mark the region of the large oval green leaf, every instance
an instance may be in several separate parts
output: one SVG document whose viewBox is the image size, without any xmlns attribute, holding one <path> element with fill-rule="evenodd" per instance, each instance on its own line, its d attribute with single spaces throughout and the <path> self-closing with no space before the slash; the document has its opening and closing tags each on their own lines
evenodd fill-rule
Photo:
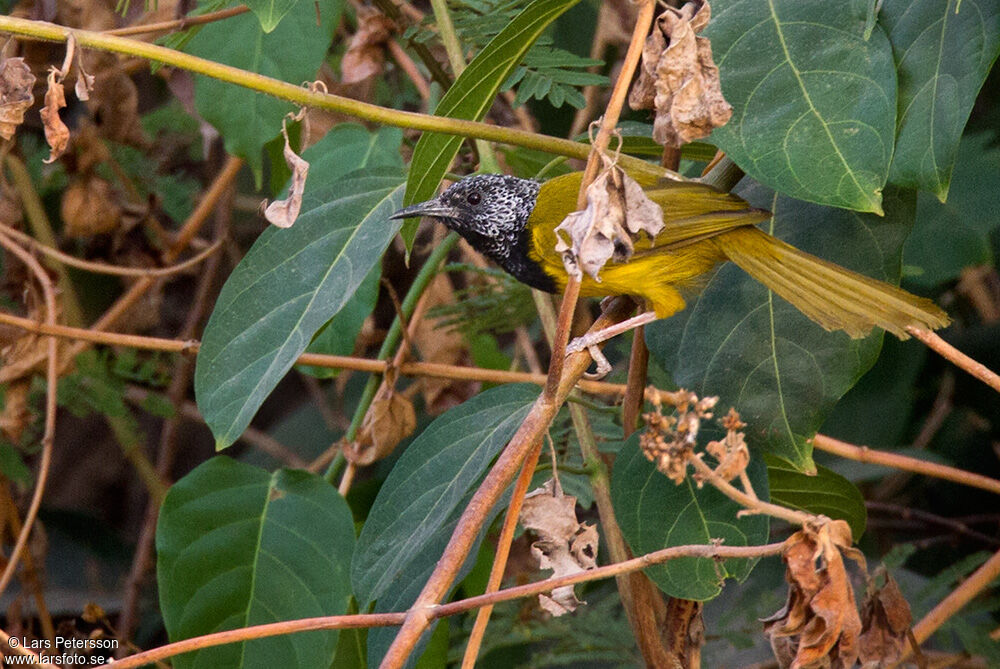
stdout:
<svg viewBox="0 0 1000 669">
<path fill-rule="evenodd" d="M 845 2 L 804 2 L 800 0 L 724 0 L 713 3 L 713 18 L 704 34 L 710 37 L 725 96 L 735 110 L 729 123 L 713 132 L 711 139 L 751 176 L 782 193 L 807 201 L 870 212 L 882 212 L 881 191 L 885 183 L 893 150 L 896 109 L 896 79 L 891 47 L 884 33 L 877 28 L 866 42 L 863 36 L 868 3 L 860 0 Z"/>
<path fill-rule="evenodd" d="M 867 513 L 862 494 L 855 485 L 839 474 L 819 465 L 815 475 L 807 475 L 794 469 L 780 459 L 768 457 L 768 477 L 772 502 L 787 507 L 846 521 L 850 526 L 854 539 L 858 540 L 864 532 L 867 520 Z"/>
<path fill-rule="evenodd" d="M 163 617 L 171 641 L 252 625 L 309 617 L 345 614 L 351 595 L 348 570 L 354 547 L 353 519 L 347 504 L 334 488 L 317 476 L 302 471 L 284 470 L 272 473 L 219 456 L 203 464 L 172 486 L 162 506 L 156 533 L 158 586 Z M 336 629 L 267 638 L 205 649 L 173 658 L 175 668 L 329 667 L 337 642 Z"/>
<path fill-rule="evenodd" d="M 434 115 L 471 120 L 481 120 L 492 105 L 501 86 L 520 63 L 528 50 L 549 24 L 580 0 L 536 0 L 529 5 L 478 53 L 437 105 Z M 431 198 L 462 143 L 462 138 L 436 133 L 424 133 L 416 145 L 411 163 L 404 203 L 408 205 Z M 409 249 L 416 233 L 416 223 L 412 222 L 405 225 L 402 235 Z"/>
<path fill-rule="evenodd" d="M 961 136 L 978 93 L 1000 50 L 1000 3 L 993 0 L 884 0 L 878 18 L 888 33 L 898 70 L 899 91 L 896 146 L 889 180 L 897 184 L 931 191 L 942 201 L 946 200 Z"/>
<path fill-rule="evenodd" d="M 197 56 L 295 84 L 314 79 L 330 45 L 333 30 L 341 14 L 342 0 L 332 0 L 322 3 L 321 11 L 311 2 L 300 0 L 282 16 L 264 14 L 260 19 L 249 13 L 202 26 L 184 49 Z M 206 77 L 195 76 L 195 104 L 200 115 L 219 130 L 224 139 L 227 152 L 246 159 L 259 185 L 262 173 L 262 147 L 279 134 L 283 117 L 295 108 L 291 103 L 238 86 Z M 275 24 L 269 33 L 261 24 Z"/>
<path fill-rule="evenodd" d="M 512 384 L 489 389 L 437 418 L 406 449 L 380 490 L 359 537 L 351 572 L 357 598 L 362 607 L 377 598 L 377 611 L 406 610 L 416 598 L 441 555 L 466 505 L 496 456 L 517 430 L 539 393 L 538 387 L 526 384 Z M 371 629 L 368 636 L 369 661 L 374 666 L 384 653 L 395 634 L 395 630 Z M 466 568 L 470 568 L 477 552 L 473 550 Z"/>
<path fill-rule="evenodd" d="M 216 438 L 217 448 L 227 448 L 245 429 L 263 401 L 306 348 L 315 332 L 346 305 L 366 276 L 379 261 L 400 224 L 386 220 L 401 204 L 402 177 L 396 169 L 366 169 L 306 192 L 301 213 L 293 228 L 265 230 L 227 280 L 205 330 L 195 372 L 195 391 L 199 409 Z"/>
<path fill-rule="evenodd" d="M 611 483 L 612 501 L 623 534 L 636 556 L 673 546 L 710 543 L 715 539 L 722 539 L 727 547 L 765 544 L 770 520 L 762 514 L 737 518 L 740 506 L 709 485 L 698 488 L 689 478 L 678 485 L 661 473 L 642 453 L 637 432 L 623 446 L 616 459 Z M 730 577 L 743 581 L 749 574 L 756 561 L 745 559 L 718 561 L 706 558 L 680 558 L 644 570 L 662 591 L 673 597 L 703 601 L 715 597 L 721 591 L 723 578 Z M 758 497 L 768 499 L 766 468 L 758 458 L 747 470 Z"/>
<path fill-rule="evenodd" d="M 871 367 L 878 355 L 883 332 L 878 331 L 863 339 L 852 339 L 842 332 L 827 332 L 730 263 L 705 277 L 704 290 L 679 315 L 647 326 L 646 337 L 651 353 L 672 375 L 675 382 L 702 395 L 719 395 L 721 407 L 734 406 L 747 423 L 747 443 L 790 461 L 797 470 L 813 471 L 811 438 L 840 397 Z M 805 251 L 875 278 L 899 283 L 901 249 L 914 218 L 914 194 L 896 190 L 887 191 L 885 217 L 820 206 L 785 197 L 747 180 L 737 192 L 752 204 L 773 211 L 773 218 L 761 227 Z"/>
</svg>

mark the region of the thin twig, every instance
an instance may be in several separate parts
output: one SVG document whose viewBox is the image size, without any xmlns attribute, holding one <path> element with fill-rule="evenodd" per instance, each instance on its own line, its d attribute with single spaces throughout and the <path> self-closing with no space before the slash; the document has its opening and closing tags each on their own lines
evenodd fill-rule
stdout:
<svg viewBox="0 0 1000 669">
<path fill-rule="evenodd" d="M 784 547 L 783 542 L 754 546 L 730 546 L 711 544 L 702 544 L 670 547 L 623 562 L 588 570 L 567 576 L 549 579 L 440 605 L 429 610 L 426 616 L 436 619 L 461 613 L 484 606 L 524 598 L 551 591 L 555 588 L 612 577 L 636 571 L 674 559 L 685 557 L 695 557 L 715 559 L 748 559 L 778 555 Z M 321 630 L 382 627 L 402 624 L 408 613 L 391 613 L 364 614 L 310 618 L 259 625 L 206 635 L 169 644 L 116 661 L 113 665 L 100 665 L 105 668 L 130 669 L 180 654 L 206 648 L 244 641 L 301 632 Z"/>
<path fill-rule="evenodd" d="M 887 466 L 902 470 L 914 472 L 950 481 L 1000 494 L 1000 480 L 948 466 L 898 454 L 871 449 L 866 446 L 857 446 L 817 433 L 812 440 L 814 447 L 844 458 L 867 463 Z"/>
<path fill-rule="evenodd" d="M 542 440 L 539 440 L 525 460 L 515 485 L 510 504 L 507 509 L 498 540 L 496 553 L 484 593 L 493 593 L 499 591 L 506 566 L 524 499 L 536 468 L 542 447 Z M 462 669 L 470 669 L 474 667 L 489 620 L 494 607 L 490 604 L 479 609 L 463 656 Z"/>
<path fill-rule="evenodd" d="M 135 268 L 90 261 L 81 259 L 44 244 L 23 233 L 0 222 L 0 230 L 35 250 L 64 264 L 94 273 L 119 276 L 140 277 L 153 277 L 160 278 L 182 272 L 204 261 L 218 250 L 225 240 L 218 240 L 196 255 L 189 259 L 177 264 L 161 268 Z"/>
<path fill-rule="evenodd" d="M 757 514 L 765 514 L 778 518 L 795 525 L 805 525 L 815 520 L 817 516 L 760 500 L 754 495 L 741 491 L 726 481 L 704 462 L 698 454 L 694 454 L 688 460 L 698 474 L 725 495 L 742 506 L 748 511 Z"/>
<path fill-rule="evenodd" d="M 47 358 L 46 377 L 45 416 L 41 458 L 34 491 L 20 531 L 7 563 L 0 578 L 0 594 L 5 591 L 16 570 L 20 558 L 34 525 L 48 478 L 54 444 L 57 403 L 58 361 L 57 337 L 49 336 L 47 340 L 46 354 Z M 45 301 L 46 313 L 46 325 L 56 325 L 57 306 L 54 288 L 50 279 L 36 259 L 23 249 L 12 239 L 0 232 L 0 245 L 19 258 L 29 269 L 41 285 Z"/>
<path fill-rule="evenodd" d="M 908 326 L 905 330 L 916 338 L 920 340 L 937 353 L 995 390 L 1000 392 L 1000 376 L 981 363 L 973 359 L 945 341 L 935 333 L 912 326 Z"/>
<path fill-rule="evenodd" d="M 430 98 L 430 86 L 414 62 L 402 47 L 394 40 L 391 37 L 386 44 L 389 52 L 395 62 L 411 81 L 414 85 L 425 104 L 429 102 Z"/>
<path fill-rule="evenodd" d="M 0 630 L 0 639 L 9 651 L 14 653 L 14 654 L 32 658 L 31 666 L 37 666 L 46 669 L 61 669 L 58 666 L 44 661 L 43 657 L 23 647 L 23 644 L 19 643 L 15 645 L 10 644 L 11 635 L 7 634 L 4 630 Z"/>
<path fill-rule="evenodd" d="M 201 25 L 222 20 L 248 12 L 250 8 L 245 5 L 238 6 L 196 16 L 187 16 L 174 20 L 141 25 L 131 26 L 103 31 L 104 35 L 123 36 L 128 36 L 158 32 L 167 32 L 180 31 L 196 25 Z"/>
<path fill-rule="evenodd" d="M 943 599 L 917 623 L 913 627 L 913 633 L 918 643 L 923 643 L 943 624 L 952 617 L 971 600 L 989 586 L 993 580 L 1000 576 L 1000 553 L 998 551 Z M 909 656 L 911 649 L 908 644 L 900 663 Z"/>
</svg>

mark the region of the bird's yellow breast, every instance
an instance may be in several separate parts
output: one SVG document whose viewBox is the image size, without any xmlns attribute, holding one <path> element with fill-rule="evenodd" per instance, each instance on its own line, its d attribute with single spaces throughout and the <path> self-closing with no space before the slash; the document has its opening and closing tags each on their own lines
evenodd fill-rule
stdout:
<svg viewBox="0 0 1000 669">
<path fill-rule="evenodd" d="M 643 298 L 661 319 L 684 308 L 685 302 L 677 289 L 692 285 L 696 278 L 707 272 L 726 257 L 711 238 L 729 230 L 761 220 L 761 215 L 741 199 L 700 184 L 671 182 L 658 185 L 648 181 L 642 184 L 648 196 L 663 208 L 665 228 L 652 241 L 644 234 L 635 242 L 635 255 L 626 263 L 608 262 L 599 273 L 600 282 L 585 273 L 581 285 L 581 296 L 631 295 Z M 583 173 L 577 172 L 551 179 L 542 185 L 528 223 L 532 241 L 529 255 L 562 288 L 567 284 L 567 273 L 560 253 L 555 251 L 557 240 L 555 229 L 575 207 Z"/>
</svg>

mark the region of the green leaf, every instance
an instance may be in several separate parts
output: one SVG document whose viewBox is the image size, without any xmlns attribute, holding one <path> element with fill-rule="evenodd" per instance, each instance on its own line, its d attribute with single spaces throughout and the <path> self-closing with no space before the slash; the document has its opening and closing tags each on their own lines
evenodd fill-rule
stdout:
<svg viewBox="0 0 1000 669">
<path fill-rule="evenodd" d="M 790 461 L 800 471 L 813 471 L 811 438 L 841 396 L 873 365 L 881 346 L 881 330 L 863 339 L 852 339 L 842 332 L 827 332 L 730 263 L 705 276 L 701 295 L 677 316 L 648 325 L 646 339 L 652 354 L 664 369 L 670 371 L 675 382 L 702 395 L 718 395 L 723 410 L 733 405 L 747 424 L 747 443 Z M 882 217 L 819 206 L 776 194 L 747 180 L 737 192 L 756 206 L 772 210 L 773 218 L 762 228 L 807 252 L 876 278 L 898 284 L 901 250 L 914 215 L 914 196 L 895 189 L 886 191 L 886 215 Z"/>
<path fill-rule="evenodd" d="M 966 267 L 993 263 L 993 253 L 989 235 L 1000 226 L 1000 150 L 990 145 L 990 134 L 983 133 L 965 136 L 961 143 L 949 197 L 947 203 L 941 203 L 935 198 L 922 193 L 918 196 L 916 222 L 913 233 L 906 242 L 904 256 L 908 271 L 908 278 L 922 285 L 932 286 L 956 279 Z"/>
<path fill-rule="evenodd" d="M 699 488 L 688 478 L 678 486 L 663 474 L 645 457 L 639 446 L 639 433 L 635 433 L 625 442 L 616 459 L 611 482 L 612 501 L 622 532 L 636 556 L 673 546 L 711 543 L 715 539 L 722 539 L 727 546 L 763 545 L 768 537 L 769 519 L 761 514 L 736 518 L 740 507 L 709 484 Z M 680 558 L 646 569 L 645 573 L 664 592 L 673 597 L 702 601 L 714 598 L 722 589 L 721 577 L 731 577 L 741 581 L 747 577 L 756 561 L 746 559 L 718 561 L 707 558 Z M 765 466 L 758 460 L 752 462 L 747 472 L 760 499 L 767 499 L 767 478 Z"/>
<path fill-rule="evenodd" d="M 462 512 L 494 458 L 507 443 L 527 414 L 540 391 L 535 385 L 511 384 L 490 389 L 438 417 L 408 446 L 383 485 L 361 532 L 351 569 L 352 581 L 361 608 L 377 598 L 377 611 L 405 610 L 412 604 L 442 553 Z M 369 663 L 375 667 L 395 635 L 395 630 L 371 629 L 368 636 Z M 474 548 L 464 571 L 472 566 L 478 549 Z"/>
<path fill-rule="evenodd" d="M 438 116 L 480 121 L 492 105 L 501 86 L 519 64 L 527 51 L 547 26 L 580 0 L 535 0 L 513 19 L 472 61 L 442 98 L 434 112 Z M 411 163 L 404 202 L 407 205 L 429 199 L 434 196 L 437 187 L 458 151 L 463 138 L 437 133 L 424 133 L 416 145 Z M 417 221 L 412 221 L 403 226 L 402 236 L 409 251 L 416 235 Z"/>
<path fill-rule="evenodd" d="M 891 47 L 883 31 L 876 29 L 867 42 L 864 38 L 866 2 L 802 2 L 798 0 L 727 0 L 713 4 L 713 17 L 704 34 L 711 39 L 724 95 L 735 111 L 728 124 L 713 131 L 711 139 L 753 178 L 787 195 L 812 202 L 881 214 L 881 191 L 887 177 L 893 147 L 896 110 L 896 80 Z"/>
<path fill-rule="evenodd" d="M 890 181 L 899 185 L 929 190 L 943 202 L 947 197 L 960 139 L 978 93 L 1000 51 L 1000 3 L 990 0 L 884 0 L 880 12 L 880 22 L 888 33 L 897 66 L 899 90 L 896 146 L 890 173 Z"/>
<path fill-rule="evenodd" d="M 318 24 L 315 6 L 312 2 L 301 0 L 294 5 L 272 31 L 265 34 L 258 19 L 249 14 L 232 17 L 224 21 L 205 25 L 190 41 L 186 51 L 204 58 L 299 85 L 303 81 L 314 79 L 330 45 L 332 32 L 340 16 L 343 0 L 334 0 L 324 3 Z M 218 129 L 224 138 L 226 151 L 245 159 L 253 171 L 259 186 L 262 176 L 262 147 L 280 133 L 283 116 L 294 109 L 292 104 L 267 95 L 198 75 L 195 79 L 195 104 L 202 117 Z"/>
<path fill-rule="evenodd" d="M 867 519 L 867 514 L 863 496 L 856 486 L 838 473 L 818 465 L 816 475 L 810 476 L 795 470 L 786 462 L 774 457 L 766 457 L 768 477 L 772 502 L 787 507 L 847 521 L 856 542 L 864 532 Z"/>
<path fill-rule="evenodd" d="M 268 33 L 272 32 L 282 19 L 301 0 L 247 0 L 246 4 L 257 17 L 264 32 Z M 302 4 L 308 4 L 303 1 Z"/>
<path fill-rule="evenodd" d="M 198 467 L 171 487 L 161 510 L 156 533 L 158 582 L 163 618 L 171 641 L 252 625 L 306 617 L 340 615 L 345 612 L 351 595 L 348 572 L 354 544 L 353 520 L 347 504 L 334 488 L 317 476 L 302 471 L 280 470 L 274 474 L 219 456 Z M 175 667 L 226 667 L 329 666 L 337 644 L 337 630 L 279 636 L 204 649 L 173 658 Z"/>
<path fill-rule="evenodd" d="M 205 331 L 196 364 L 195 389 L 199 409 L 216 438 L 217 448 L 226 448 L 242 433 L 266 397 L 307 347 L 314 334 L 346 305 L 366 276 L 378 262 L 399 226 L 386 218 L 401 205 L 401 175 L 393 168 L 375 168 L 357 172 L 306 192 L 299 218 L 291 229 L 266 229 L 230 276 L 222 290 Z"/>
</svg>

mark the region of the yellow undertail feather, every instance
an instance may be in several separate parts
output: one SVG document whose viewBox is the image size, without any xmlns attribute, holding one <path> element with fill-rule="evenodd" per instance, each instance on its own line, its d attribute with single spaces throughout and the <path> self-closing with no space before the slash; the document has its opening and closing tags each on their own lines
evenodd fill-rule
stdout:
<svg viewBox="0 0 1000 669">
<path fill-rule="evenodd" d="M 930 300 L 918 297 L 889 284 L 856 273 L 801 251 L 755 228 L 744 227 L 718 235 L 713 240 L 726 257 L 827 330 L 843 330 L 853 338 L 864 337 L 876 326 L 905 339 L 908 335 L 905 328 L 911 326 L 932 330 L 946 326 L 949 320 L 946 314 Z"/>
</svg>

